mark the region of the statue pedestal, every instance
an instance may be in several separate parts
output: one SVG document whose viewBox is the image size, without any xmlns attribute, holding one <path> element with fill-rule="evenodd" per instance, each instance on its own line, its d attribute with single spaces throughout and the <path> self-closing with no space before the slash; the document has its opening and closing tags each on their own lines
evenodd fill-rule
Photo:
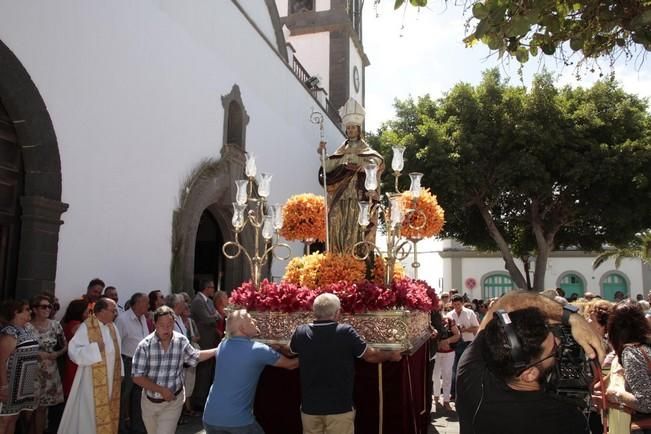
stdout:
<svg viewBox="0 0 651 434">
<path fill-rule="evenodd" d="M 428 312 L 397 309 L 396 310 L 378 311 L 359 314 L 342 314 L 338 322 L 351 324 L 362 338 L 373 347 L 380 349 L 408 351 L 412 353 L 421 346 L 421 344 L 429 339 L 431 333 L 430 324 L 430 316 Z M 269 344 L 288 344 L 293 332 L 297 326 L 312 322 L 314 318 L 310 312 L 299 312 L 289 313 L 248 311 L 256 320 L 261 333 L 257 340 Z"/>
<path fill-rule="evenodd" d="M 397 309 L 359 314 L 343 314 L 338 322 L 351 324 L 367 343 L 377 348 L 406 351 L 402 361 L 372 364 L 360 359 L 355 361 L 355 379 L 354 400 L 356 411 L 355 431 L 364 434 L 426 434 L 429 426 L 432 389 L 431 371 L 428 367 L 429 357 L 430 317 L 428 312 Z M 288 371 L 283 369 L 268 367 L 262 373 L 257 389 L 254 413 L 267 434 L 302 434 L 300 410 L 300 387 L 299 370 Z M 291 313 L 250 311 L 262 333 L 258 340 L 270 344 L 287 344 L 295 328 L 299 325 L 313 322 L 313 315 L 309 312 L 299 312 Z"/>
<path fill-rule="evenodd" d="M 363 434 L 427 434 L 430 421 L 430 413 L 432 389 L 431 372 L 428 368 L 429 352 L 429 345 L 422 344 L 399 362 L 387 362 L 380 364 L 371 364 L 359 359 L 355 361 L 355 371 L 354 404 L 356 411 L 355 432 Z M 255 401 L 254 413 L 266 434 L 302 434 L 300 410 L 300 388 L 299 369 L 290 371 L 272 367 L 266 367 L 259 380 Z"/>
</svg>

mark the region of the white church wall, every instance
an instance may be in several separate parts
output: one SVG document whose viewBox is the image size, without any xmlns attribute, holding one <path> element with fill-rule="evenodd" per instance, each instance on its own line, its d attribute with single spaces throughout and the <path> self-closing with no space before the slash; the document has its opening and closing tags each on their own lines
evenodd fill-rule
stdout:
<svg viewBox="0 0 651 434">
<path fill-rule="evenodd" d="M 238 84 L 250 119 L 247 131 L 247 149 L 256 154 L 260 170 L 274 173 L 270 201 L 281 202 L 294 193 L 320 190 L 316 181 L 318 128 L 309 121 L 310 111 L 318 105 L 232 2 L 197 1 L 189 3 L 115 0 L 109 3 L 67 0 L 58 2 L 7 2 L 0 4 L 0 39 L 15 53 L 40 91 L 52 119 L 60 149 L 62 172 L 62 201 L 69 204 L 60 233 L 56 288 L 62 304 L 81 294 L 90 278 L 97 276 L 118 287 L 123 302 L 132 292 L 169 288 L 170 243 L 172 214 L 183 179 L 205 157 L 218 158 L 223 139 L 223 112 L 220 97 L 230 92 L 233 84 Z M 340 131 L 326 119 L 325 137 L 334 146 L 343 140 Z"/>
<path fill-rule="evenodd" d="M 315 10 L 318 11 L 323 11 L 330 10 L 331 6 L 331 0 L 316 0 L 315 5 Z"/>
<path fill-rule="evenodd" d="M 329 92 L 330 86 L 330 79 L 329 75 L 330 65 L 330 37 L 328 32 L 316 33 L 292 36 L 288 40 L 295 49 L 295 56 L 311 76 L 318 75 L 320 78 L 319 86 Z"/>
<path fill-rule="evenodd" d="M 268 8 L 265 1 L 237 0 L 237 3 L 245 10 L 247 14 L 255 23 L 268 40 L 273 44 L 276 49 L 280 49 L 277 46 L 275 30 L 271 18 Z M 178 2 L 174 2 L 180 6 L 184 6 L 184 2 Z M 235 33 L 233 37 L 237 37 Z M 283 49 L 286 47 L 279 47 Z"/>
</svg>

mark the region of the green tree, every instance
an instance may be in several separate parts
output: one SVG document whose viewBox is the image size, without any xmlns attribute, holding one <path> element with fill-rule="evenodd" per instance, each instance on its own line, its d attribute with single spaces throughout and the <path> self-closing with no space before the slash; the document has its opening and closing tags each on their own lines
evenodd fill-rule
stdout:
<svg viewBox="0 0 651 434">
<path fill-rule="evenodd" d="M 568 57 L 563 47 L 569 47 L 570 52 L 577 52 L 582 56 L 580 62 L 606 56 L 612 62 L 622 54 L 629 57 L 636 51 L 651 51 L 651 2 L 644 0 L 618 1 L 614 0 L 527 0 L 523 1 L 507 0 L 467 0 L 462 3 L 473 16 L 468 20 L 469 34 L 465 40 L 468 46 L 480 41 L 493 50 L 498 51 L 500 56 L 507 54 L 524 63 L 541 52 L 546 55 L 560 55 L 564 60 Z M 428 5 L 428 0 L 395 0 L 394 8 L 410 5 L 420 7 Z"/>
<path fill-rule="evenodd" d="M 395 102 L 396 118 L 385 123 L 369 140 L 376 143 L 390 161 L 390 144 L 405 144 L 406 170 L 424 172 L 424 185 L 430 186 L 446 212 L 444 235 L 484 250 L 500 251 L 508 271 L 517 286 L 525 288 L 530 286 L 514 259 L 535 255 L 534 289 L 543 289 L 547 261 L 551 251 L 560 248 L 579 248 L 588 251 L 600 250 L 604 244 L 619 245 L 629 243 L 641 229 L 651 227 L 651 121 L 646 101 L 624 92 L 618 84 L 610 81 L 599 82 L 589 89 L 555 88 L 552 76 L 546 73 L 536 76 L 529 91 L 523 87 L 510 86 L 502 80 L 497 70 L 488 70 L 479 86 L 459 83 L 438 101 L 427 96 Z"/>
<path fill-rule="evenodd" d="M 609 259 L 614 258 L 616 268 L 619 268 L 623 259 L 628 258 L 637 258 L 644 262 L 651 264 L 651 229 L 638 234 L 627 246 L 619 246 L 605 251 L 595 258 L 593 265 L 593 269 L 597 268 Z"/>
</svg>

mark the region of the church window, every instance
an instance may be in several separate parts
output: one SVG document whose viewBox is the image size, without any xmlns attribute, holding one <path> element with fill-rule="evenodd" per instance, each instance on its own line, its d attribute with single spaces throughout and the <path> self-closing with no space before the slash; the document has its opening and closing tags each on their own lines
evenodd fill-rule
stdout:
<svg viewBox="0 0 651 434">
<path fill-rule="evenodd" d="M 314 9 L 314 0 L 290 0 L 289 5 L 289 10 L 291 14 L 313 11 Z"/>
<path fill-rule="evenodd" d="M 228 112 L 227 141 L 227 143 L 232 144 L 242 145 L 243 115 L 242 110 L 239 104 L 235 101 L 231 101 L 229 105 Z"/>
</svg>

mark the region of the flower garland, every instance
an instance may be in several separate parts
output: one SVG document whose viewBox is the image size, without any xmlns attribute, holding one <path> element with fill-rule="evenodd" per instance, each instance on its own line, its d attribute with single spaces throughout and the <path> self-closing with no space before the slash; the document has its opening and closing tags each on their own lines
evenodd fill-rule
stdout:
<svg viewBox="0 0 651 434">
<path fill-rule="evenodd" d="M 403 209 L 408 210 L 415 210 L 415 212 L 405 212 L 405 217 L 401 226 L 401 236 L 411 239 L 419 239 L 431 237 L 439 234 L 444 224 L 444 209 L 438 204 L 436 196 L 431 194 L 428 188 L 423 188 L 417 200 L 414 200 L 413 196 L 409 190 L 402 193 L 401 198 Z"/>
<path fill-rule="evenodd" d="M 312 240 L 317 240 L 324 241 L 326 237 L 325 228 L 325 204 L 323 196 L 319 196 L 311 193 L 305 193 L 290 197 L 283 207 L 283 225 L 280 231 L 280 235 L 288 240 L 295 240 L 299 241 Z"/>
<path fill-rule="evenodd" d="M 258 290 L 249 282 L 245 283 L 233 291 L 230 298 L 230 303 L 235 306 L 255 311 L 273 311 L 289 313 L 299 311 L 311 311 L 314 299 L 317 295 L 327 292 L 337 295 L 341 302 L 341 308 L 344 313 L 355 313 L 402 308 L 413 310 L 428 311 L 438 308 L 438 299 L 434 290 L 424 281 L 406 278 L 394 280 L 389 289 L 372 282 L 364 281 L 357 283 L 352 283 L 343 281 L 332 283 L 313 289 L 289 283 L 270 283 L 265 279 Z"/>
</svg>

